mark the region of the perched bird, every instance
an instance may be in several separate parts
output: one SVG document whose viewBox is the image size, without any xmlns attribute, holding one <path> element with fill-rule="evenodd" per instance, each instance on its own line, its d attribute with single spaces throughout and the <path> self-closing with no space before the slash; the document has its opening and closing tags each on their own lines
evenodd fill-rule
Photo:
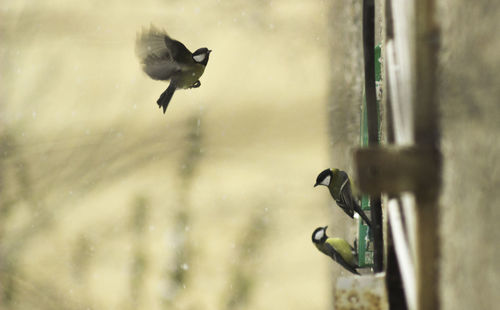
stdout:
<svg viewBox="0 0 500 310">
<path fill-rule="evenodd" d="M 320 251 L 329 256 L 347 270 L 355 274 L 359 274 L 356 268 L 358 268 L 357 261 L 357 255 L 355 250 L 348 242 L 341 238 L 331 238 L 327 236 L 326 232 L 327 226 L 323 227 L 319 227 L 315 229 L 312 235 L 312 240 L 314 244 Z"/>
<path fill-rule="evenodd" d="M 201 84 L 199 79 L 203 74 L 208 61 L 211 50 L 204 47 L 197 49 L 193 54 L 188 50 L 184 44 L 169 37 L 166 32 L 151 25 L 149 29 L 142 29 L 142 32 L 137 34 L 136 41 L 135 52 L 142 66 L 143 71 L 154 80 L 170 81 L 168 88 L 163 92 L 157 101 L 157 103 L 164 113 L 176 89 L 198 88 Z"/>
<path fill-rule="evenodd" d="M 351 182 L 346 172 L 335 168 L 333 169 L 326 169 L 319 174 L 316 180 L 314 187 L 321 185 L 328 187 L 331 195 L 341 209 L 353 219 L 354 212 L 358 213 L 370 228 L 371 226 L 371 222 L 358 203 L 352 192 L 351 186 Z"/>
</svg>

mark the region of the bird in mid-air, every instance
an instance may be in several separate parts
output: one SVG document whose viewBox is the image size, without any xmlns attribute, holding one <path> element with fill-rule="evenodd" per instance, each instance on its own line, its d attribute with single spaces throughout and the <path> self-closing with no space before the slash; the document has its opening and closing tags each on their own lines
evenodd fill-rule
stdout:
<svg viewBox="0 0 500 310">
<path fill-rule="evenodd" d="M 327 226 L 323 227 L 319 227 L 315 229 L 312 235 L 312 240 L 314 244 L 318 249 L 320 251 L 331 258 L 338 263 L 347 270 L 354 274 L 359 274 L 356 268 L 359 268 L 357 262 L 357 255 L 355 250 L 348 242 L 341 238 L 332 238 L 327 236 L 326 232 Z"/>
<path fill-rule="evenodd" d="M 196 88 L 201 86 L 199 79 L 203 74 L 208 61 L 211 50 L 205 47 L 197 49 L 194 53 L 190 52 L 183 43 L 173 39 L 163 30 L 157 28 L 151 24 L 149 29 L 143 28 L 141 32 L 137 34 L 136 41 L 135 52 L 142 66 L 142 70 L 154 80 L 170 81 L 168 88 L 162 93 L 157 102 L 160 108 L 165 112 L 174 93 L 178 89 Z"/>
<path fill-rule="evenodd" d="M 354 212 L 358 213 L 370 228 L 371 226 L 371 221 L 361 208 L 358 203 L 352 192 L 351 186 L 351 182 L 346 172 L 335 168 L 331 169 L 326 169 L 319 174 L 316 180 L 314 187 L 321 185 L 328 187 L 331 195 L 341 209 L 353 219 Z"/>
</svg>

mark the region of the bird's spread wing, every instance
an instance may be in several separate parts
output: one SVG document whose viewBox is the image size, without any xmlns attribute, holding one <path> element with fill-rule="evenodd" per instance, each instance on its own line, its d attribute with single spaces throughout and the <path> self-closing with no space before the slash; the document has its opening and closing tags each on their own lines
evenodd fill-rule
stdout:
<svg viewBox="0 0 500 310">
<path fill-rule="evenodd" d="M 182 43 L 176 40 L 171 39 L 170 37 L 166 36 L 164 41 L 166 46 L 170 53 L 174 61 L 180 63 L 188 63 L 193 61 L 192 58 L 192 54 L 186 46 Z"/>
<path fill-rule="evenodd" d="M 175 44 L 168 44 L 165 42 L 177 42 L 186 48 L 182 43 L 171 39 L 164 30 L 159 29 L 152 25 L 147 29 L 143 28 L 141 32 L 137 34 L 135 52 L 141 63 L 143 71 L 152 78 L 158 80 L 169 80 L 173 74 L 181 70 L 180 65 L 175 60 L 175 56 L 179 53 L 177 49 L 173 51 L 172 49 Z"/>
<path fill-rule="evenodd" d="M 355 274 L 359 275 L 358 271 L 355 268 L 355 266 L 350 265 L 330 244 L 326 243 L 325 242 L 324 247 L 324 248 L 326 252 L 325 254 L 329 255 L 330 257 L 342 266 L 347 270 L 354 274 Z"/>
</svg>

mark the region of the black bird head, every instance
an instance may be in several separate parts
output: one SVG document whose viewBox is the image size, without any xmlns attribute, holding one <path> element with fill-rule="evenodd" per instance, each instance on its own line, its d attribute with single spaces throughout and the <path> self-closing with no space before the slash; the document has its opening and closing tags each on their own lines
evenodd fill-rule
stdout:
<svg viewBox="0 0 500 310">
<path fill-rule="evenodd" d="M 319 185 L 329 186 L 332 176 L 332 170 L 328 168 L 328 169 L 323 170 L 318 176 L 316 180 L 316 182 L 314 186 L 315 187 Z"/>
<path fill-rule="evenodd" d="M 209 49 L 204 47 L 205 48 L 200 48 L 196 50 L 193 54 L 193 59 L 195 62 L 203 65 L 206 66 L 209 59 L 209 56 L 211 52 Z"/>
<path fill-rule="evenodd" d="M 326 234 L 326 229 L 329 227 L 327 226 L 323 227 L 319 227 L 315 229 L 312 235 L 312 242 L 316 244 L 323 243 L 327 240 L 328 236 Z"/>
</svg>

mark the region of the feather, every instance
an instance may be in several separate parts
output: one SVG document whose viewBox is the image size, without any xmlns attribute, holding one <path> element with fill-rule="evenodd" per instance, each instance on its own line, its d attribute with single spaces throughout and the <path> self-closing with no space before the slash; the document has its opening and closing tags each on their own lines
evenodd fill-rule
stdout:
<svg viewBox="0 0 500 310">
<path fill-rule="evenodd" d="M 181 70 L 181 66 L 174 61 L 173 51 L 167 47 L 166 41 L 173 41 L 164 30 L 156 28 L 153 24 L 149 29 L 142 28 L 142 32 L 137 34 L 136 39 L 135 53 L 139 60 L 145 73 L 152 78 L 156 80 L 169 80 L 173 74 Z"/>
</svg>

